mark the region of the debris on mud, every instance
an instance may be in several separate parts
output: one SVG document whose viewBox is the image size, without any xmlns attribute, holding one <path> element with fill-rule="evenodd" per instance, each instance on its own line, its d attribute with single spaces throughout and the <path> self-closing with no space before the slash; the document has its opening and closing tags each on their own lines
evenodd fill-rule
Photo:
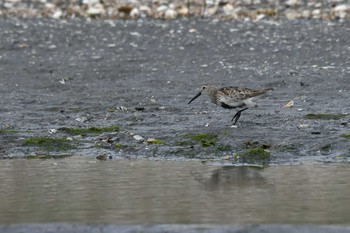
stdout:
<svg viewBox="0 0 350 233">
<path fill-rule="evenodd" d="M 337 120 L 347 117 L 347 115 L 345 114 L 323 114 L 319 113 L 315 114 L 311 113 L 305 116 L 306 119 L 315 120 Z"/>
<path fill-rule="evenodd" d="M 254 149 L 249 149 L 241 153 L 238 153 L 234 155 L 234 162 L 237 163 L 249 164 L 253 164 L 268 165 L 271 160 L 271 153 L 267 150 L 260 148 L 252 148 Z"/>
</svg>

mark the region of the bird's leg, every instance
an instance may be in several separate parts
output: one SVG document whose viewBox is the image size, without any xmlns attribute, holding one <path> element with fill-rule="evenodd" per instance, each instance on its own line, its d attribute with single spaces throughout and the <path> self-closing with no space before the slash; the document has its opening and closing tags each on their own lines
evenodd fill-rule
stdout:
<svg viewBox="0 0 350 233">
<path fill-rule="evenodd" d="M 235 120 L 233 124 L 234 126 L 236 124 L 241 115 L 241 111 L 242 112 L 248 109 L 249 108 L 244 108 L 244 109 L 237 111 L 237 112 L 233 117 L 231 121 Z"/>
</svg>

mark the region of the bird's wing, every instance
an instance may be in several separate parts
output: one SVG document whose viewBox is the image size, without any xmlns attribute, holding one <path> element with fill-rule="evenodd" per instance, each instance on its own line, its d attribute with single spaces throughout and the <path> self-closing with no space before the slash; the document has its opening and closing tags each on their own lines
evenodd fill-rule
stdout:
<svg viewBox="0 0 350 233">
<path fill-rule="evenodd" d="M 272 90 L 270 89 L 266 89 L 256 90 L 248 88 L 242 87 L 235 87 L 232 86 L 228 87 L 224 87 L 218 90 L 215 94 L 216 98 L 215 97 L 215 102 L 216 104 L 225 108 L 230 108 L 243 107 L 247 105 L 252 105 L 252 98 L 257 97 L 265 93 L 269 90 Z"/>
<path fill-rule="evenodd" d="M 271 90 L 270 88 L 266 89 L 256 90 L 244 87 L 235 87 L 231 86 L 229 87 L 224 87 L 218 90 L 218 92 L 223 93 L 221 94 L 227 97 L 225 98 L 231 98 L 236 100 L 237 101 L 243 100 L 254 97 L 264 94 L 268 91 Z"/>
<path fill-rule="evenodd" d="M 241 106 L 245 104 L 241 101 L 245 99 L 245 95 L 244 92 L 239 91 L 239 88 L 237 87 L 224 87 L 220 89 L 219 89 L 216 94 L 216 100 L 217 104 L 225 108 L 235 108 Z"/>
</svg>

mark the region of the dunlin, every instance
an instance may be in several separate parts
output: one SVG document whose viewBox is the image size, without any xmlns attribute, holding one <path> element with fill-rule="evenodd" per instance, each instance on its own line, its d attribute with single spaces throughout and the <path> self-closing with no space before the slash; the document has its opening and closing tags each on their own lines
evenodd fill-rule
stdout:
<svg viewBox="0 0 350 233">
<path fill-rule="evenodd" d="M 240 108 L 237 112 L 233 117 L 231 121 L 234 121 L 233 125 L 235 125 L 240 117 L 242 112 L 246 110 L 251 107 L 255 107 L 258 105 L 254 101 L 259 98 L 268 91 L 273 89 L 272 88 L 268 88 L 256 90 L 251 89 L 243 87 L 232 87 L 234 86 L 224 87 L 220 88 L 214 85 L 208 84 L 202 86 L 200 92 L 190 100 L 188 104 L 189 104 L 197 98 L 202 94 L 207 94 L 210 98 L 213 103 L 217 105 L 227 109 L 231 109 Z"/>
</svg>

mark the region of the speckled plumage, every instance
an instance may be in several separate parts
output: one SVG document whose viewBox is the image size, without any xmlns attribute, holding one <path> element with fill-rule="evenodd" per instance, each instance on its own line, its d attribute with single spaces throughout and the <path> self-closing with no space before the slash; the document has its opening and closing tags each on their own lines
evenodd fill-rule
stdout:
<svg viewBox="0 0 350 233">
<path fill-rule="evenodd" d="M 257 106 L 254 100 L 260 97 L 268 91 L 273 89 L 269 88 L 256 90 L 244 87 L 232 87 L 234 86 L 224 87 L 220 88 L 214 85 L 207 84 L 202 86 L 201 91 L 193 98 L 190 100 L 189 104 L 203 93 L 203 94 L 207 94 L 213 103 L 226 109 L 243 108 L 236 113 L 232 120 L 236 119 L 234 123 L 235 125 L 238 120 L 242 112 L 251 107 Z"/>
</svg>

